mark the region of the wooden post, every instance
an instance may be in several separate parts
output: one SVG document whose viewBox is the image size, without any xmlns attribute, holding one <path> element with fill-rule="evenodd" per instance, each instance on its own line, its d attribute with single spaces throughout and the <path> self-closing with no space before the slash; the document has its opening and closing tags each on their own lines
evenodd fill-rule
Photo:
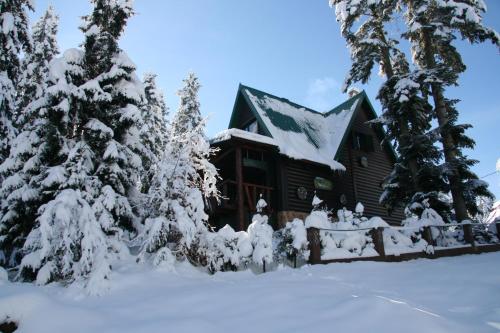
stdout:
<svg viewBox="0 0 500 333">
<path fill-rule="evenodd" d="M 470 224 L 463 224 L 464 240 L 468 243 L 474 248 L 475 248 L 475 243 L 473 234 L 472 229 L 472 225 Z"/>
<path fill-rule="evenodd" d="M 429 245 L 435 246 L 435 244 L 434 240 L 432 236 L 432 232 L 431 227 L 427 226 L 426 225 L 423 229 L 422 235 L 422 239 L 423 237 Z"/>
<path fill-rule="evenodd" d="M 240 231 L 246 231 L 245 224 L 244 208 L 243 185 L 242 162 L 242 152 L 241 147 L 237 146 L 235 152 L 236 166 L 236 172 L 237 194 L 237 210 L 238 222 Z"/>
<path fill-rule="evenodd" d="M 266 262 L 267 261 L 263 260 L 263 273 L 267 272 L 266 271 Z"/>
<path fill-rule="evenodd" d="M 312 264 L 317 264 L 321 263 L 321 243 L 320 238 L 319 229 L 312 227 L 311 227 L 307 229 L 307 238 L 308 240 L 310 253 L 309 258 L 309 262 Z"/>
<path fill-rule="evenodd" d="M 385 251 L 383 237 L 383 232 L 384 228 L 378 227 L 380 228 L 375 228 L 370 230 L 371 237 L 372 237 L 375 248 L 375 249 L 381 257 L 385 257 Z"/>
</svg>

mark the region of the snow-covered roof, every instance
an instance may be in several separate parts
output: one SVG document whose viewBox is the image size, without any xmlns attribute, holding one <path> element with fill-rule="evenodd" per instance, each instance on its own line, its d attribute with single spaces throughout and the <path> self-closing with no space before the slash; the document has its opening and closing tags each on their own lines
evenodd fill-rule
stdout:
<svg viewBox="0 0 500 333">
<path fill-rule="evenodd" d="M 250 132 L 235 128 L 231 128 L 220 132 L 215 135 L 210 141 L 212 143 L 216 143 L 228 140 L 232 138 L 239 138 L 244 139 L 250 141 L 261 143 L 274 146 L 278 146 L 273 138 L 255 133 Z"/>
<path fill-rule="evenodd" d="M 212 143 L 219 142 L 235 137 L 242 138 L 248 140 L 277 146 L 280 153 L 293 159 L 310 161 L 328 166 L 333 170 L 345 170 L 344 166 L 335 159 L 340 150 L 353 119 L 354 114 L 366 97 L 366 93 L 363 91 L 350 98 L 330 111 L 323 113 L 302 106 L 285 99 L 240 84 L 237 101 L 242 97 L 259 123 L 259 134 L 247 132 L 233 127 L 242 126 L 237 122 L 239 108 L 235 106 L 228 129 L 218 134 L 211 141 Z"/>
</svg>

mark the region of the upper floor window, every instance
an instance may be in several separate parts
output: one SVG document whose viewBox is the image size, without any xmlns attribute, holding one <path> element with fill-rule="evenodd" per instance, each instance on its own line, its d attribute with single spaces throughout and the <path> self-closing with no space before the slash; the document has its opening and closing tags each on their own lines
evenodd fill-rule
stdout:
<svg viewBox="0 0 500 333">
<path fill-rule="evenodd" d="M 248 124 L 244 129 L 245 131 L 253 133 L 258 133 L 258 124 L 256 120 L 254 120 L 254 121 Z"/>
<path fill-rule="evenodd" d="M 363 133 L 358 132 L 354 132 L 353 140 L 354 142 L 353 143 L 354 149 L 360 150 L 366 152 L 372 152 L 374 151 L 373 138 L 371 135 Z"/>
</svg>

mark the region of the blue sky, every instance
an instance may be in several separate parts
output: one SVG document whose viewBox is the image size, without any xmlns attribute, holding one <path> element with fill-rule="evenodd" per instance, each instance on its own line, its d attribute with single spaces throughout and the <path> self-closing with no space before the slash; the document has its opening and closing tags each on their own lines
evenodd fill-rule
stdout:
<svg viewBox="0 0 500 333">
<path fill-rule="evenodd" d="M 203 86 L 200 95 L 203 113 L 210 117 L 207 129 L 209 136 L 227 127 L 238 84 L 242 83 L 286 98 L 319 111 L 330 109 L 347 98 L 339 91 L 350 64 L 349 55 L 339 31 L 334 12 L 328 5 L 328 0 L 259 0 L 245 1 L 223 0 L 135 0 L 136 16 L 130 20 L 120 44 L 137 66 L 138 74 L 150 71 L 158 74 L 158 82 L 165 94 L 172 113 L 179 102 L 174 92 L 181 86 L 181 81 L 190 70 L 197 73 Z M 478 175 L 483 176 L 495 171 L 495 164 L 500 155 L 500 52 L 490 44 L 475 45 L 459 42 L 458 46 L 469 69 L 461 76 L 460 86 L 449 90 L 448 97 L 460 98 L 461 121 L 472 123 L 475 127 L 467 132 L 476 140 L 477 148 L 467 153 L 481 162 L 474 168 Z M 81 16 L 87 14 L 91 8 L 87 0 L 36 0 L 36 11 L 32 16 L 33 20 L 40 16 L 50 2 L 60 15 L 59 44 L 62 50 L 80 45 L 84 38 L 78 28 Z M 489 0 L 485 22 L 500 32 L 500 1 Z M 375 97 L 381 81 L 375 74 L 368 85 L 359 87 L 365 89 L 376 108 L 380 109 Z M 490 189 L 500 199 L 500 177 L 498 173 L 483 179 L 490 183 Z"/>
</svg>

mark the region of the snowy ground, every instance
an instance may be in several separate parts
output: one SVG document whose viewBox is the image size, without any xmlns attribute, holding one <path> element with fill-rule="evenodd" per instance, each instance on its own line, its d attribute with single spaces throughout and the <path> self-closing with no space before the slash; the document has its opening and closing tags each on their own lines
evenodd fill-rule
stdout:
<svg viewBox="0 0 500 333">
<path fill-rule="evenodd" d="M 175 272 L 145 270 L 136 265 L 125 266 L 113 275 L 113 288 L 106 297 L 82 297 L 77 290 L 55 286 L 37 287 L 26 284 L 5 284 L 0 287 L 0 322 L 7 314 L 21 321 L 19 332 L 198 332 L 338 332 L 500 332 L 500 253 L 491 253 L 433 260 L 423 259 L 399 263 L 360 262 L 319 266 L 305 266 L 300 269 L 286 268 L 269 273 L 256 275 L 252 272 L 222 273 L 210 276 L 185 265 L 178 266 Z"/>
</svg>

